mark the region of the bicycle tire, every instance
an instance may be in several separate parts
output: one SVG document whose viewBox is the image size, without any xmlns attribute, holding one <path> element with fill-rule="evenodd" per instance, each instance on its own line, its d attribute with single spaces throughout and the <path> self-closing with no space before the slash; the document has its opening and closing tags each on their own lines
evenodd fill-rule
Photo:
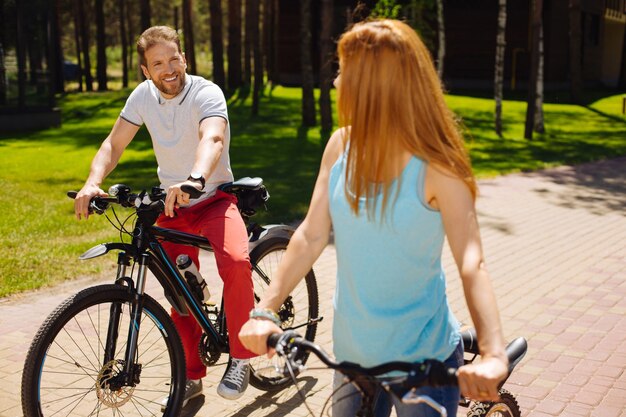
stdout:
<svg viewBox="0 0 626 417">
<path fill-rule="evenodd" d="M 129 304 L 134 294 L 126 287 L 118 285 L 100 285 L 83 290 L 68 298 L 49 315 L 36 334 L 28 352 L 23 370 L 21 395 L 24 417 L 101 415 L 105 416 L 129 415 L 135 416 L 152 415 L 177 416 L 181 409 L 185 387 L 185 358 L 180 338 L 168 313 L 150 296 L 144 294 L 144 304 L 139 335 L 137 339 L 137 363 L 141 364 L 140 381 L 133 387 L 112 388 L 114 379 L 123 364 L 116 361 L 124 358 L 128 336 L 129 322 Z M 109 325 L 111 308 L 114 304 L 122 306 L 115 358 L 104 365 L 102 360 Z M 169 395 L 169 402 L 163 414 L 160 401 Z"/>
<path fill-rule="evenodd" d="M 313 318 L 317 318 L 319 313 L 319 303 L 317 283 L 313 269 L 311 269 L 291 293 L 277 313 L 283 322 L 281 327 L 285 330 L 303 325 Z M 270 236 L 253 249 L 250 255 L 253 271 L 253 278 L 255 297 L 257 303 L 269 285 L 266 279 L 272 280 L 272 273 L 275 273 L 290 239 L 285 236 Z M 276 372 L 276 369 L 281 369 L 284 361 L 276 355 L 270 360 L 264 355 L 251 359 L 251 365 L 250 384 L 259 390 L 268 391 L 277 391 L 283 389 L 292 383 L 291 378 Z M 306 325 L 306 331 L 299 330 L 307 340 L 314 341 L 317 329 L 317 322 Z M 309 352 L 301 354 L 300 359 L 303 365 L 308 358 Z M 259 270 L 265 275 L 266 280 L 260 275 Z"/>
</svg>

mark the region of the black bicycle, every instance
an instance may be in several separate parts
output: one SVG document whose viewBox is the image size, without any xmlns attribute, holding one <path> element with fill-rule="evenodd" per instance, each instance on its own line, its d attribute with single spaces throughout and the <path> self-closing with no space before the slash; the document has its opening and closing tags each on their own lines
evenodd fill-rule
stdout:
<svg viewBox="0 0 626 417">
<path fill-rule="evenodd" d="M 134 194 L 126 185 L 118 184 L 110 188 L 108 197 L 94 197 L 90 203 L 90 212 L 102 214 L 113 204 L 133 209 L 130 215 L 122 220 L 113 208 L 108 220 L 120 231 L 121 242 L 100 244 L 81 255 L 79 259 L 90 259 L 118 250 L 116 283 L 87 288 L 68 298 L 49 315 L 36 334 L 28 352 L 23 371 L 22 384 L 22 405 L 24 416 L 175 416 L 179 415 L 185 391 L 185 357 L 180 338 L 168 313 L 156 300 L 144 292 L 149 271 L 156 277 L 169 303 L 181 314 L 191 314 L 200 325 L 204 333 L 198 348 L 203 362 L 208 366 L 216 365 L 221 355 L 229 352 L 228 336 L 222 298 L 221 306 L 203 302 L 202 290 L 194 277 L 184 276 L 165 252 L 160 242 L 165 241 L 194 246 L 211 252 L 211 245 L 204 237 L 155 226 L 156 220 L 163 210 L 166 193 L 160 187 Z M 269 285 L 293 232 L 293 228 L 283 225 L 261 226 L 250 221 L 250 217 L 268 200 L 269 196 L 261 178 L 246 178 L 220 186 L 220 190 L 237 196 L 239 210 L 246 223 L 249 239 L 249 250 L 254 286 L 254 297 L 257 302 Z M 278 313 L 284 329 L 300 329 L 310 341 L 314 341 L 318 320 L 318 291 L 314 273 L 311 269 L 282 305 Z M 283 375 L 263 376 L 253 370 L 277 366 L 263 356 L 251 360 L 251 385 L 262 390 L 280 390 L 291 382 Z M 170 398 L 163 413 L 160 403 L 166 396 Z M 185 190 L 197 199 L 197 189 L 190 187 Z M 307 358 L 306 353 L 298 358 L 303 363 Z M 74 198 L 77 194 L 70 191 L 69 196 Z"/>
<path fill-rule="evenodd" d="M 430 397 L 416 394 L 416 390 L 424 386 L 438 387 L 458 385 L 455 368 L 450 368 L 441 362 L 432 360 L 417 363 L 401 362 L 390 362 L 369 368 L 350 362 L 336 362 L 318 345 L 300 336 L 294 331 L 287 331 L 281 334 L 273 334 L 268 339 L 267 345 L 276 349 L 277 355 L 285 359 L 285 364 L 281 371 L 283 375 L 289 376 L 295 384 L 297 375 L 305 369 L 304 363 L 299 359 L 311 352 L 315 354 L 327 368 L 340 371 L 346 378 L 346 384 L 351 383 L 355 385 L 362 397 L 361 407 L 355 416 L 360 417 L 372 417 L 375 393 L 380 388 L 399 398 L 406 404 L 424 404 L 434 409 L 443 417 L 447 416 L 447 410 Z M 500 399 L 496 402 L 475 402 L 461 397 L 459 405 L 470 408 L 467 417 L 518 417 L 522 414 L 514 395 L 502 388 L 503 381 L 499 390 Z M 522 336 L 508 344 L 506 351 L 509 362 L 509 375 L 524 356 L 527 350 L 527 342 Z M 479 355 L 475 331 L 472 329 L 462 332 L 465 353 L 470 355 L 465 360 L 466 364 L 474 361 Z M 322 417 L 335 392 L 333 392 L 320 412 Z M 315 415 L 309 407 L 303 394 L 299 392 L 311 416 Z M 395 371 L 401 372 L 401 376 L 380 377 Z M 341 397 L 334 400 L 341 401 Z"/>
</svg>

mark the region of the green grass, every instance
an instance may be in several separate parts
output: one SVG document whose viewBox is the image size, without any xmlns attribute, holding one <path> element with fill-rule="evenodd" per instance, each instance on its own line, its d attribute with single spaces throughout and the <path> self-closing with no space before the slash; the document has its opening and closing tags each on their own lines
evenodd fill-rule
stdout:
<svg viewBox="0 0 626 417">
<path fill-rule="evenodd" d="M 66 191 L 80 188 L 86 178 L 91 160 L 102 140 L 108 133 L 128 94 L 128 90 L 119 92 L 70 94 L 62 98 L 63 124 L 62 128 L 19 134 L 0 134 L 0 186 L 3 191 L 0 200 L 0 297 L 78 277 L 113 272 L 114 257 L 108 256 L 85 262 L 76 260 L 79 254 L 97 243 L 118 239 L 116 233 L 103 217 L 98 216 L 79 222 L 74 219 L 72 201 L 65 197 Z M 535 137 L 533 141 L 522 139 L 526 104 L 522 101 L 509 100 L 504 103 L 504 138 L 498 138 L 493 131 L 493 99 L 449 94 L 447 100 L 452 109 L 461 116 L 467 131 L 467 139 L 475 170 L 480 177 L 626 155 L 626 119 L 621 113 L 622 95 L 611 95 L 593 100 L 585 107 L 551 103 L 545 105 L 546 134 Z M 288 222 L 302 218 L 306 211 L 322 153 L 323 142 L 319 128 L 301 128 L 300 123 L 300 89 L 278 87 L 265 92 L 258 117 L 250 116 L 250 99 L 230 98 L 229 109 L 232 124 L 231 163 L 236 177 L 262 176 L 271 194 L 268 212 L 260 213 L 257 219 L 261 223 Z M 148 133 L 143 128 L 125 153 L 118 167 L 106 181 L 105 187 L 118 183 L 125 183 L 136 189 L 157 184 L 155 162 Z"/>
</svg>

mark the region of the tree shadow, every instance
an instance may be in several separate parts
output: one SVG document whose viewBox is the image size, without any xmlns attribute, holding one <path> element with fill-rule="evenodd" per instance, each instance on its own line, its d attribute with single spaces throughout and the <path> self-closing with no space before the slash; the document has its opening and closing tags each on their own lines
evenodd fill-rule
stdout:
<svg viewBox="0 0 626 417">
<path fill-rule="evenodd" d="M 541 189 L 533 190 L 558 206 L 574 209 L 583 209 L 597 215 L 605 215 L 611 213 L 616 213 L 626 217 L 626 156 L 601 161 L 572 166 L 563 167 L 556 169 L 534 172 L 529 175 L 546 179 L 556 184 L 566 186 L 566 188 L 548 191 Z"/>
<path fill-rule="evenodd" d="M 234 417 L 246 417 L 265 408 L 268 412 L 262 415 L 269 417 L 279 417 L 291 415 L 292 411 L 304 403 L 304 398 L 309 397 L 313 388 L 317 385 L 318 379 L 308 376 L 307 377 L 299 378 L 296 385 L 292 385 L 285 389 L 279 392 L 267 392 L 260 396 L 256 397 L 254 401 L 231 416 Z"/>
</svg>

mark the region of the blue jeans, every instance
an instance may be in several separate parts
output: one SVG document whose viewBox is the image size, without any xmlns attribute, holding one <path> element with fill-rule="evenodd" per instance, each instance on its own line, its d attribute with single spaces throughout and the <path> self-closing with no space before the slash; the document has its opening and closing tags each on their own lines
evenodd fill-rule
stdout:
<svg viewBox="0 0 626 417">
<path fill-rule="evenodd" d="M 389 417 L 394 406 L 398 417 L 440 417 L 440 413 L 426 404 L 403 404 L 400 398 L 388 393 L 381 388 L 377 388 L 374 398 L 374 417 Z M 332 417 L 354 417 L 361 405 L 361 396 L 357 388 L 352 384 L 344 384 L 344 375 L 336 371 L 334 375 L 334 390 L 332 412 Z M 459 387 L 450 387 L 437 388 L 429 387 L 420 388 L 416 391 L 416 395 L 424 395 L 429 397 L 446 409 L 449 417 L 456 416 L 460 395 Z M 453 353 L 444 363 L 449 367 L 457 368 L 463 365 L 463 345 L 461 340 Z"/>
</svg>

